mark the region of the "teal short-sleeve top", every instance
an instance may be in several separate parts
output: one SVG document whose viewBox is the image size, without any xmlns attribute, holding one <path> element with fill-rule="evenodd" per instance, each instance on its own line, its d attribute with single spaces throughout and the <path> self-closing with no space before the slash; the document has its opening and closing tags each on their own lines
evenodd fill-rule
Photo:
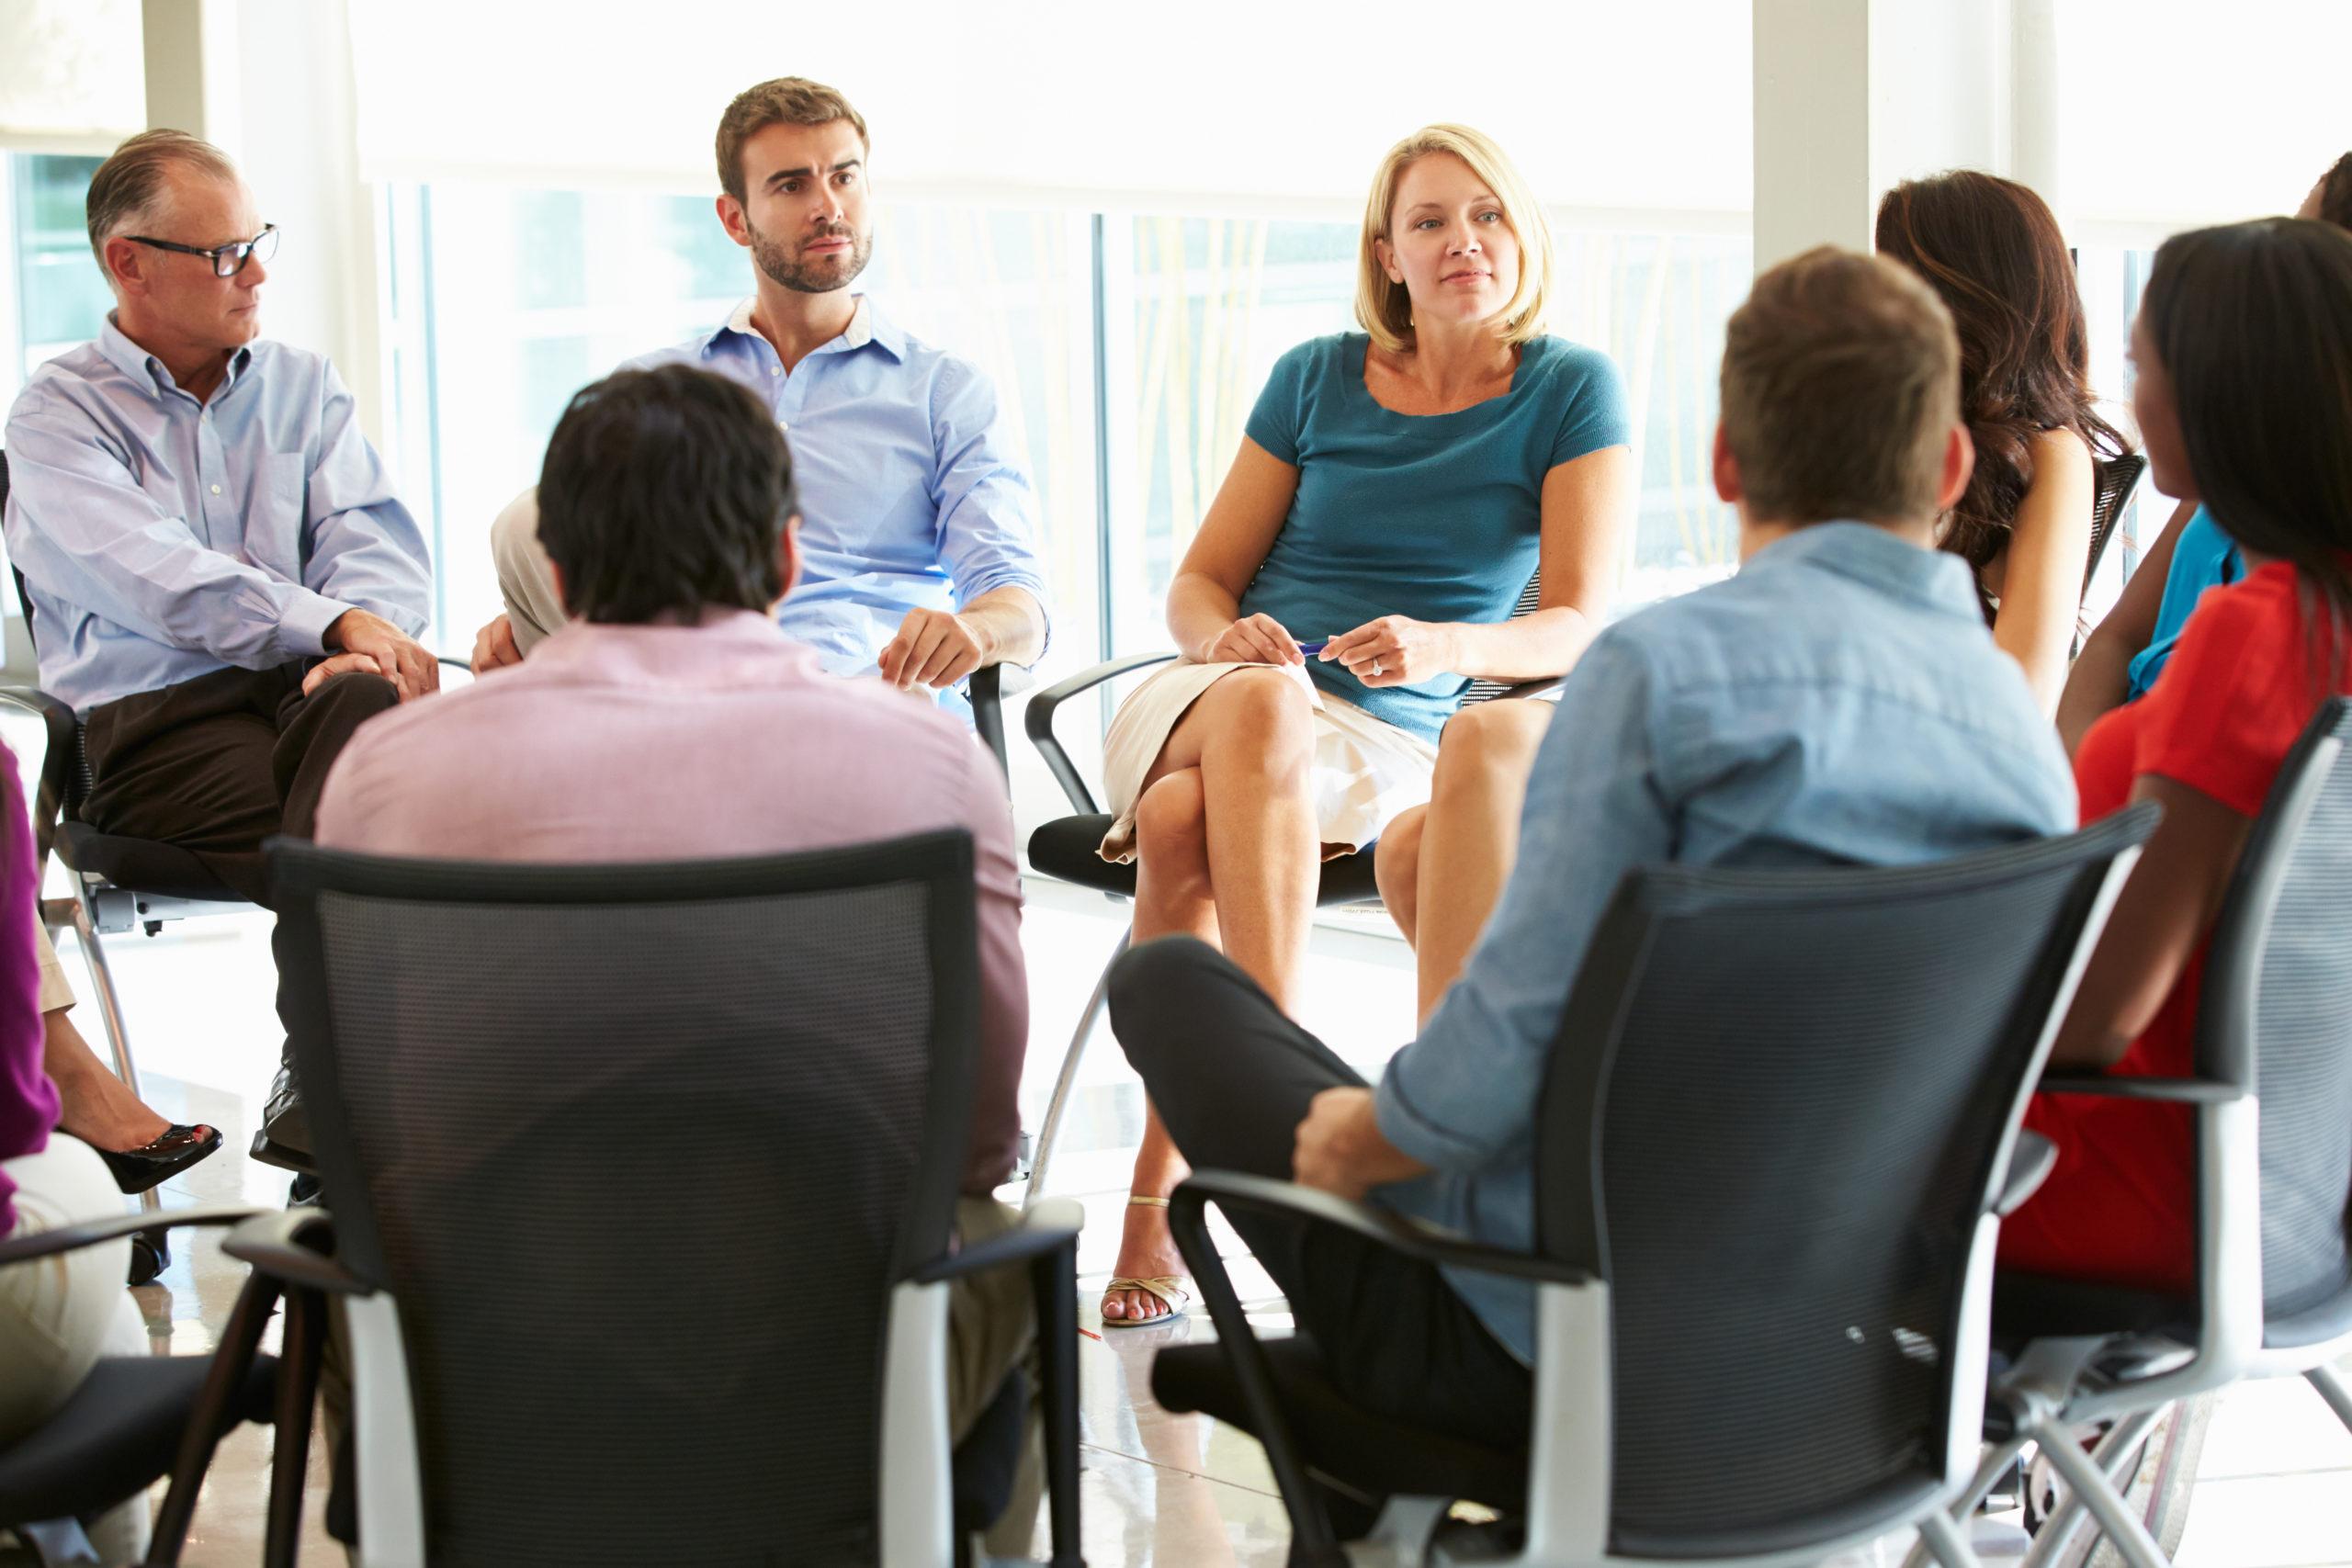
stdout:
<svg viewBox="0 0 2352 1568">
<path fill-rule="evenodd" d="M 1600 449 L 1630 443 L 1623 379 L 1606 354 L 1547 335 L 1525 343 L 1509 391 L 1464 410 L 1424 417 L 1396 412 L 1375 401 L 1364 381 L 1368 336 L 1349 333 L 1311 340 L 1279 359 L 1245 427 L 1249 440 L 1299 471 L 1292 509 L 1239 605 L 1242 615 L 1270 615 L 1303 643 L 1336 637 L 1387 614 L 1432 622 L 1500 622 L 1507 619 L 1538 566 L 1542 486 L 1552 468 Z M 1446 673 L 1412 685 L 1367 688 L 1341 665 L 1309 659 L 1306 669 L 1319 688 L 1431 743 L 1460 701 L 1468 678 Z"/>
</svg>

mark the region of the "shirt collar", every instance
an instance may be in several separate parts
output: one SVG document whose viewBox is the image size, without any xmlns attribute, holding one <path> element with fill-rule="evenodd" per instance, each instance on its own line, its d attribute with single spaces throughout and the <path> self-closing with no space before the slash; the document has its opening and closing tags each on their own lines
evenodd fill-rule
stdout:
<svg viewBox="0 0 2352 1568">
<path fill-rule="evenodd" d="M 181 389 L 161 360 L 123 333 L 110 310 L 103 321 L 96 344 L 101 354 L 117 368 L 136 382 L 159 393 Z M 240 347 L 231 357 L 222 386 L 214 395 L 214 401 L 232 387 L 249 367 L 254 356 L 251 344 Z"/>
<path fill-rule="evenodd" d="M 633 684 L 709 680 L 727 684 L 732 678 L 727 672 L 750 660 L 770 674 L 787 669 L 794 679 L 822 677 L 816 651 L 786 636 L 770 616 L 748 610 L 712 610 L 695 626 L 673 624 L 605 624 L 571 620 L 534 649 L 523 670 L 538 671 L 541 679 L 575 673 L 601 681 Z"/>
<path fill-rule="evenodd" d="M 860 294 L 850 324 L 841 335 L 813 351 L 811 355 L 854 352 L 873 344 L 896 360 L 904 361 L 904 338 L 874 304 L 870 297 Z M 744 298 L 733 310 L 724 324 L 705 340 L 700 351 L 706 359 L 718 351 L 722 340 L 729 334 L 760 338 L 752 320 L 756 296 Z"/>
<path fill-rule="evenodd" d="M 1803 526 L 1765 547 L 1743 565 L 1742 573 L 1769 572 L 1813 567 L 1832 571 L 1925 608 L 1978 622 L 1983 618 L 1967 563 L 1949 551 L 1923 548 L 1877 525 L 1855 522 L 1834 522 Z"/>
</svg>

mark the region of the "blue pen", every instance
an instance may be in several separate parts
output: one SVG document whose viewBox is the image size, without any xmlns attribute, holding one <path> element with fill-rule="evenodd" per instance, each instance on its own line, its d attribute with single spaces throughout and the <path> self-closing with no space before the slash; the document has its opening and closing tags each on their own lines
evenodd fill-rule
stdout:
<svg viewBox="0 0 2352 1568">
<path fill-rule="evenodd" d="M 1328 644 L 1328 639 L 1308 642 L 1301 642 L 1296 645 L 1302 655 L 1312 656 L 1319 654 Z"/>
</svg>

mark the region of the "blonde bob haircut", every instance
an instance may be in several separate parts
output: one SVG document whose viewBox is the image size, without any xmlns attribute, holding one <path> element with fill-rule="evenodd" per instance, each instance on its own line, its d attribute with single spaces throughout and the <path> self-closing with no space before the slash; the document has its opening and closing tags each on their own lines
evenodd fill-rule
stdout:
<svg viewBox="0 0 2352 1568">
<path fill-rule="evenodd" d="M 1388 278 L 1374 242 L 1390 240 L 1397 190 L 1406 169 L 1425 156 L 1442 153 L 1458 157 L 1492 193 L 1522 253 L 1515 292 L 1498 314 L 1498 334 L 1505 344 L 1521 344 L 1543 333 L 1553 275 L 1554 251 L 1548 226 L 1530 186 L 1498 144 L 1480 131 L 1456 123 L 1430 124 L 1403 139 L 1387 152 L 1371 186 L 1363 227 L 1355 316 L 1376 346 L 1391 354 L 1409 353 L 1415 343 L 1411 301 L 1406 287 Z"/>
</svg>

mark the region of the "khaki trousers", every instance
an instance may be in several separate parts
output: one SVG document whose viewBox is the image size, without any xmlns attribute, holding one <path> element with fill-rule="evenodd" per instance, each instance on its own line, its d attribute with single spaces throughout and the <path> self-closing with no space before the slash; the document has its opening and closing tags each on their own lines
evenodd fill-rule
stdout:
<svg viewBox="0 0 2352 1568">
<path fill-rule="evenodd" d="M 126 1283 L 130 1243 L 124 1238 L 0 1269 L 0 1448 L 41 1426 L 66 1403 L 101 1357 L 149 1354 L 146 1333 Z M 14 1237 L 34 1235 L 122 1213 L 122 1199 L 104 1165 L 90 1147 L 63 1134 L 53 1134 L 43 1152 L 6 1161 L 4 1168 L 16 1184 Z M 143 1493 L 110 1510 L 88 1530 L 104 1561 L 123 1562 L 145 1554 L 150 1513 Z"/>
<path fill-rule="evenodd" d="M 536 644 L 561 626 L 567 618 L 556 591 L 550 563 L 537 536 L 536 487 L 523 491 L 501 512 L 492 526 L 492 549 L 497 578 L 517 649 L 526 658 Z"/>
</svg>

